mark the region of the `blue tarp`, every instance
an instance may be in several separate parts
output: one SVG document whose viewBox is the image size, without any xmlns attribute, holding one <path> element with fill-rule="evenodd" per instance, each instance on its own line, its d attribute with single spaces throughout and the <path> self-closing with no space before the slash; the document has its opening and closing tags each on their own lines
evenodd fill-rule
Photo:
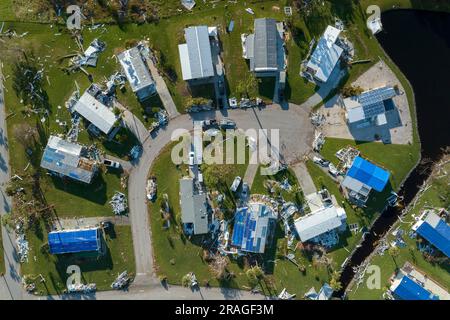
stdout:
<svg viewBox="0 0 450 320">
<path fill-rule="evenodd" d="M 348 170 L 347 175 L 369 186 L 379 192 L 381 192 L 385 187 L 389 180 L 390 174 L 389 172 L 358 156 L 354 161 L 351 168 Z"/>
<path fill-rule="evenodd" d="M 96 251 L 100 250 L 100 236 L 99 229 L 86 229 L 82 230 L 62 231 L 49 232 L 48 236 L 48 241 L 50 249 L 50 254 L 57 254 L 72 253 L 92 251 Z"/>
<path fill-rule="evenodd" d="M 450 227 L 446 222 L 441 219 L 434 229 L 430 224 L 425 221 L 417 228 L 417 233 L 424 238 L 443 253 L 448 257 L 450 257 Z"/>
<path fill-rule="evenodd" d="M 402 300 L 439 300 L 439 297 L 433 294 L 405 275 L 401 280 L 401 281 L 394 291 L 395 295 Z"/>
</svg>

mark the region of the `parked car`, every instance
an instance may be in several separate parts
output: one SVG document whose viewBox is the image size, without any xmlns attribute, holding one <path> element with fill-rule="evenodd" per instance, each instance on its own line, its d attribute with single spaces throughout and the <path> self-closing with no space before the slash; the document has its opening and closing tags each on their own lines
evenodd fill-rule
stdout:
<svg viewBox="0 0 450 320">
<path fill-rule="evenodd" d="M 221 120 L 219 126 L 223 129 L 232 129 L 236 128 L 236 124 L 233 120 L 224 118 L 226 119 L 224 119 Z"/>
<path fill-rule="evenodd" d="M 195 153 L 191 151 L 189 154 L 189 166 L 194 166 L 195 162 Z"/>
<path fill-rule="evenodd" d="M 330 163 L 330 162 L 319 157 L 315 156 L 313 158 L 313 162 L 323 167 L 328 167 Z"/>
<path fill-rule="evenodd" d="M 233 182 L 230 189 L 231 189 L 232 192 L 236 192 L 236 191 L 238 188 L 240 184 L 242 179 L 241 178 L 240 176 L 236 176 L 236 177 Z"/>
<path fill-rule="evenodd" d="M 339 172 L 335 166 L 331 163 L 330 163 L 328 167 L 328 171 L 332 176 L 337 177 L 339 174 Z"/>
<path fill-rule="evenodd" d="M 121 166 L 119 162 L 107 159 L 104 159 L 103 162 L 104 165 L 111 168 L 119 169 Z"/>
</svg>

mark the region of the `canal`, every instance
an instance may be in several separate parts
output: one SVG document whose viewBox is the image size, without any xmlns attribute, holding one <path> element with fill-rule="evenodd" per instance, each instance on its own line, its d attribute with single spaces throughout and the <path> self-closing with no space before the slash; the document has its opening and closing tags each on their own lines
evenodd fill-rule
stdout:
<svg viewBox="0 0 450 320">
<path fill-rule="evenodd" d="M 432 164 L 440 158 L 444 148 L 450 146 L 450 14 L 415 10 L 392 10 L 382 14 L 383 31 L 377 35 L 377 39 L 385 51 L 408 79 L 414 89 L 418 127 L 421 143 L 421 162 L 411 173 L 402 186 L 399 194 L 404 197 L 404 205 L 408 205 L 412 201 L 431 171 Z M 358 266 L 373 252 L 376 243 L 389 229 L 397 220 L 402 211 L 397 208 L 388 208 L 378 218 L 360 246 L 355 250 L 342 271 L 341 280 L 343 289 L 335 295 L 341 297 L 354 276 L 353 267 Z"/>
</svg>

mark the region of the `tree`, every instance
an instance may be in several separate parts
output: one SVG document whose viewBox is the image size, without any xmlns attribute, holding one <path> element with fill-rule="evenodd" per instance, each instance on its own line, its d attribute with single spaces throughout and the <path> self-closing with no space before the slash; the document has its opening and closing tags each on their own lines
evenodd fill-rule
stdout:
<svg viewBox="0 0 450 320">
<path fill-rule="evenodd" d="M 341 93 L 344 98 L 355 96 L 356 96 L 360 94 L 364 91 L 360 86 L 346 85 L 341 89 Z"/>
<path fill-rule="evenodd" d="M 338 291 L 342 289 L 342 284 L 340 281 L 341 272 L 337 271 L 333 271 L 332 276 L 330 282 L 330 286 L 334 291 Z"/>
<path fill-rule="evenodd" d="M 388 250 L 389 255 L 391 256 L 395 264 L 396 265 L 397 265 L 396 258 L 396 256 L 397 258 L 400 252 L 399 248 L 396 246 L 391 246 Z"/>
</svg>

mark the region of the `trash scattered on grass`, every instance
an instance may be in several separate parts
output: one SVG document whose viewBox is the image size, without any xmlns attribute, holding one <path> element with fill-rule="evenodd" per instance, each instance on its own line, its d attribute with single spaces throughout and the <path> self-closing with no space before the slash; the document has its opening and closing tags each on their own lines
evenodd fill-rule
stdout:
<svg viewBox="0 0 450 320">
<path fill-rule="evenodd" d="M 150 177 L 147 182 L 146 193 L 147 191 L 147 199 L 151 201 L 154 201 L 156 197 L 157 192 L 157 188 L 156 177 Z"/>
</svg>

